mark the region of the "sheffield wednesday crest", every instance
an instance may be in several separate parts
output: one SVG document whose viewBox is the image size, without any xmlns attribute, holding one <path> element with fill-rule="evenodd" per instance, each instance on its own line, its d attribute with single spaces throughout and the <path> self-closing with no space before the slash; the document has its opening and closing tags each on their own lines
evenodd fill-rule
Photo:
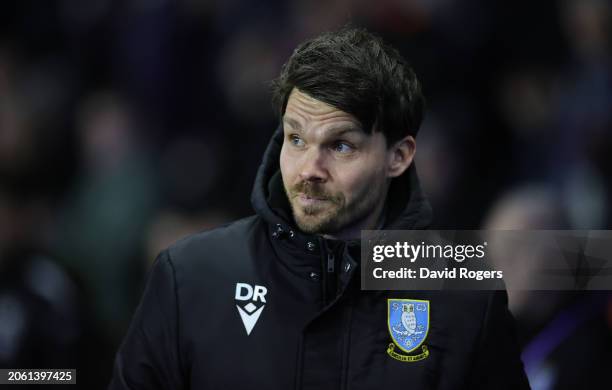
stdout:
<svg viewBox="0 0 612 390">
<path fill-rule="evenodd" d="M 426 300 L 406 299 L 388 299 L 388 317 L 387 321 L 389 332 L 393 341 L 387 348 L 387 353 L 394 359 L 406 362 L 412 362 L 421 360 L 430 355 L 426 345 L 422 345 L 427 336 L 429 328 L 429 318 L 430 302 Z M 420 353 L 415 355 L 406 355 L 401 353 L 401 351 L 409 354 L 417 350 L 421 346 Z M 396 352 L 395 347 L 399 348 L 400 351 Z"/>
</svg>

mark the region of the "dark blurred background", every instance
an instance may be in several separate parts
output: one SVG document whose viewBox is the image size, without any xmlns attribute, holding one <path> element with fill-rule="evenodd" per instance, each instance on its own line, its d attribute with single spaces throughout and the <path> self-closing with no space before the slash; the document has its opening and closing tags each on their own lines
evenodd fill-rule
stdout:
<svg viewBox="0 0 612 390">
<path fill-rule="evenodd" d="M 158 251 L 182 236 L 251 214 L 250 191 L 260 158 L 276 124 L 268 86 L 299 41 L 350 22 L 375 31 L 403 52 L 422 80 L 428 103 L 426 119 L 417 140 L 417 166 L 436 215 L 436 228 L 553 229 L 609 229 L 612 217 L 612 66 L 611 2 L 600 0 L 491 1 L 487 0 L 382 0 L 375 1 L 271 0 L 177 1 L 159 0 L 19 0 L 0 4 L 0 368 L 77 367 L 80 388 L 101 389 L 109 382 L 113 358 L 141 293 L 146 271 Z M 609 293 L 536 292 L 510 295 L 511 308 L 517 317 L 523 356 L 533 389 L 612 388 L 607 372 L 612 365 L 612 301 Z"/>
</svg>

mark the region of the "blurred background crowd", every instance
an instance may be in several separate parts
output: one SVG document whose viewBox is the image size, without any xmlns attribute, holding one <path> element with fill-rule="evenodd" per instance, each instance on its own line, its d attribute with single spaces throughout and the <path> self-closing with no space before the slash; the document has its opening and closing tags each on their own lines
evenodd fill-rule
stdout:
<svg viewBox="0 0 612 390">
<path fill-rule="evenodd" d="M 260 0 L 88 0 L 18 0 L 0 4 L 0 367 L 76 367 L 81 388 L 104 389 L 110 376 L 113 357 L 140 296 L 147 268 L 159 250 L 182 236 L 251 214 L 250 190 L 263 150 L 278 122 L 273 113 L 268 86 L 299 41 L 350 22 L 378 33 L 402 52 L 421 78 L 429 108 L 417 141 L 417 163 L 422 183 L 434 207 L 436 228 L 475 229 L 609 229 L 612 221 L 612 2 L 604 0 L 491 1 L 487 0 Z M 537 293 L 510 297 L 532 386 L 541 389 L 612 383 L 606 376 L 612 361 L 612 301 L 608 292 L 592 293 Z"/>
</svg>

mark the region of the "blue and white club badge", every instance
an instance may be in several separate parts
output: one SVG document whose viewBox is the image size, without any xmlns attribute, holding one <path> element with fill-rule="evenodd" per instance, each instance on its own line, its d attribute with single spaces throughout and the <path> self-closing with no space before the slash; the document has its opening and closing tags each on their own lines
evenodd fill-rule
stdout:
<svg viewBox="0 0 612 390">
<path fill-rule="evenodd" d="M 422 345 L 427 336 L 429 328 L 429 320 L 430 302 L 426 300 L 406 299 L 388 299 L 388 317 L 387 321 L 389 332 L 393 341 L 387 348 L 387 354 L 397 360 L 405 362 L 412 362 L 422 360 L 429 356 L 428 346 Z M 402 351 L 409 354 L 421 347 L 419 355 L 408 355 L 397 353 Z M 396 352 L 395 347 L 399 348 L 400 351 Z"/>
</svg>

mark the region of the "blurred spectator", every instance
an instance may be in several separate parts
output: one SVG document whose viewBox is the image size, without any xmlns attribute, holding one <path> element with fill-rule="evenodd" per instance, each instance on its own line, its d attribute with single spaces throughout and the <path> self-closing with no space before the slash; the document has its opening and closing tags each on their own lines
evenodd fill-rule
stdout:
<svg viewBox="0 0 612 390">
<path fill-rule="evenodd" d="M 135 260 L 142 256 L 143 241 L 142 234 L 158 202 L 158 190 L 150 160 L 143 148 L 145 144 L 137 141 L 137 119 L 128 106 L 113 93 L 98 92 L 87 98 L 79 109 L 77 124 L 79 145 L 81 153 L 81 168 L 64 202 L 55 239 L 59 251 L 81 275 L 94 294 L 98 317 L 110 335 L 123 329 L 134 304 L 128 298 L 141 286 L 133 281 L 143 265 Z"/>
<path fill-rule="evenodd" d="M 519 338 L 523 348 L 523 362 L 533 390 L 582 388 L 597 389 L 608 388 L 610 383 L 606 370 L 612 363 L 612 324 L 609 314 L 612 303 L 612 294 L 608 291 L 541 291 L 509 289 L 509 306 L 517 321 Z M 491 230 L 519 230 L 542 229 L 562 230 L 568 227 L 567 211 L 561 198 L 551 187 L 532 185 L 510 191 L 496 202 L 485 222 L 484 228 Z M 536 255 L 523 253 L 512 249 L 495 252 L 493 259 L 498 267 L 506 270 L 505 276 L 512 278 L 518 275 L 527 278 L 535 274 L 545 259 Z M 531 258 L 528 268 L 512 266 L 517 256 L 527 256 Z M 507 271 L 515 274 L 508 276 Z"/>
<path fill-rule="evenodd" d="M 79 289 L 68 273 L 51 258 L 42 247 L 37 237 L 40 233 L 37 228 L 45 223 L 44 218 L 48 213 L 41 198 L 12 193 L 5 187 L 0 185 L 0 367 L 61 367 L 76 366 L 78 361 L 78 344 L 84 332 L 79 303 Z"/>
<path fill-rule="evenodd" d="M 612 149 L 612 88 L 612 9 L 609 1 L 593 0 L 584 1 L 562 1 L 561 22 L 570 47 L 569 59 L 561 71 L 557 85 L 555 122 L 558 133 L 557 141 L 551 146 L 556 157 L 552 176 L 565 183 L 568 193 L 573 201 L 572 214 L 576 228 L 603 228 L 610 225 L 612 213 L 609 206 L 612 195 L 612 175 L 610 175 L 611 158 L 609 153 Z"/>
</svg>

